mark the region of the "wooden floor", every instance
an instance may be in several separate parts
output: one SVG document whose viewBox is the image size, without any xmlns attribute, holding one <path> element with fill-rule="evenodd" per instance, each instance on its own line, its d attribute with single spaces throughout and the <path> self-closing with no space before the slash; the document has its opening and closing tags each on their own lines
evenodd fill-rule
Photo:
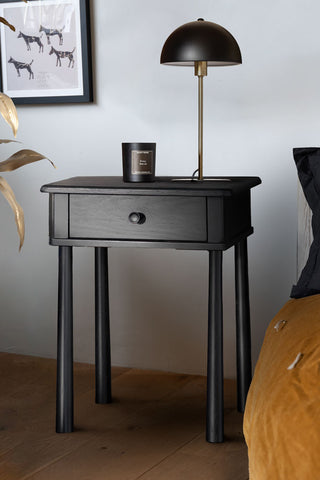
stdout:
<svg viewBox="0 0 320 480">
<path fill-rule="evenodd" d="M 0 353 L 0 480 L 137 480 L 248 480 L 247 452 L 242 433 L 242 415 L 236 411 L 235 385 L 233 381 L 225 381 L 225 429 L 226 441 L 222 444 L 208 444 L 205 440 L 205 377 L 194 376 L 120 368 L 113 368 L 113 389 L 114 403 L 107 405 L 96 405 L 94 401 L 94 369 L 92 365 L 75 364 L 75 420 L 76 430 L 71 434 L 56 434 L 54 429 L 55 419 L 55 360 L 44 359 Z"/>
</svg>

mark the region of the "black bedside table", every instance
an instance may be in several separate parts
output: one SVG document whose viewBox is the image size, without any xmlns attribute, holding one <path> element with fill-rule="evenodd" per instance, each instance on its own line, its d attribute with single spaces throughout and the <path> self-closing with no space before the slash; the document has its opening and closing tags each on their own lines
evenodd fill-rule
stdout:
<svg viewBox="0 0 320 480">
<path fill-rule="evenodd" d="M 208 250 L 209 256 L 208 362 L 207 367 L 207 442 L 223 442 L 223 341 L 222 288 L 222 251 L 235 246 L 236 319 L 238 410 L 243 412 L 247 393 L 251 380 L 251 349 L 247 250 L 247 237 L 252 233 L 251 216 L 250 189 L 262 182 L 258 177 L 234 177 L 209 179 L 199 182 L 162 176 L 152 183 L 124 183 L 121 177 L 76 177 L 42 186 L 41 191 L 49 193 L 49 227 L 50 245 L 59 246 L 58 322 L 57 387 L 56 432 L 71 432 L 73 428 L 73 328 L 72 247 L 95 247 L 95 301 L 96 369 L 96 403 L 111 403 L 111 374 L 108 281 L 108 247 L 124 247 L 167 248 L 190 250 Z"/>
</svg>

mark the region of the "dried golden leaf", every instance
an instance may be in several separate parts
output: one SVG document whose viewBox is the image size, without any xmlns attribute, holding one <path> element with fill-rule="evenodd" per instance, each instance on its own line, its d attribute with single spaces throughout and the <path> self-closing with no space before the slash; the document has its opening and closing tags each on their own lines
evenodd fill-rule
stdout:
<svg viewBox="0 0 320 480">
<path fill-rule="evenodd" d="M 0 112 L 3 117 L 7 123 L 11 126 L 14 136 L 16 136 L 17 131 L 19 122 L 16 108 L 11 98 L 3 93 L 1 91 L 0 94 Z"/>
<path fill-rule="evenodd" d="M 22 143 L 17 141 L 17 140 L 4 139 L 0 139 L 0 144 L 13 143 L 11 142 L 18 143 Z"/>
<path fill-rule="evenodd" d="M 8 171 L 12 171 L 23 166 L 43 159 L 47 159 L 51 163 L 54 168 L 56 168 L 53 162 L 43 155 L 39 153 L 32 150 L 27 149 L 23 149 L 10 156 L 7 160 L 0 162 L 0 172 Z"/>
<path fill-rule="evenodd" d="M 11 24 L 3 17 L 0 16 L 0 23 L 2 23 L 7 26 L 13 31 L 15 31 L 15 27 Z"/>
<path fill-rule="evenodd" d="M 19 251 L 21 250 L 24 240 L 25 229 L 24 222 L 24 215 L 22 207 L 18 203 L 16 199 L 12 189 L 4 178 L 0 176 L 0 190 L 8 202 L 11 207 L 13 211 L 15 216 L 15 220 L 20 240 Z"/>
</svg>

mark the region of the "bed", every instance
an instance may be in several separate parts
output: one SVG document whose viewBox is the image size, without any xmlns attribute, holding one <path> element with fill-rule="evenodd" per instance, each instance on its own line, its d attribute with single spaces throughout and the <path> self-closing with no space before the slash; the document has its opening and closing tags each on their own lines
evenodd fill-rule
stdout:
<svg viewBox="0 0 320 480">
<path fill-rule="evenodd" d="M 302 189 L 310 210 L 313 239 L 297 284 L 292 287 L 291 297 L 271 322 L 267 330 L 248 394 L 244 418 L 244 433 L 248 448 L 250 480 L 320 480 L 320 148 L 296 148 L 293 152 Z M 301 218 L 305 219 L 306 215 L 302 212 Z M 303 229 L 309 237 L 308 229 Z M 300 248 L 300 263 L 302 257 Z"/>
</svg>

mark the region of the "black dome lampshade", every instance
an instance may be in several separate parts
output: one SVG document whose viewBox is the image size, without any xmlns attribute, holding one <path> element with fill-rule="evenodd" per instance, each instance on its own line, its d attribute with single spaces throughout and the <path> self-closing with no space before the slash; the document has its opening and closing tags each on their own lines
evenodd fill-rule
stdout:
<svg viewBox="0 0 320 480">
<path fill-rule="evenodd" d="M 162 50 L 160 64 L 178 65 L 193 66 L 195 61 L 206 61 L 208 66 L 221 66 L 241 64 L 242 61 L 240 49 L 234 37 L 223 27 L 215 23 L 199 19 L 196 21 L 190 22 L 183 25 L 178 28 L 169 36 L 164 45 Z"/>
<path fill-rule="evenodd" d="M 197 21 L 189 22 L 175 29 L 167 39 L 162 49 L 160 61 L 161 64 L 179 66 L 193 66 L 195 69 L 195 74 L 198 78 L 199 92 L 198 96 L 199 100 L 199 118 L 198 137 L 199 149 L 198 168 L 194 174 L 198 171 L 198 180 L 203 180 L 203 163 L 202 159 L 203 153 L 203 76 L 207 76 L 207 66 L 224 66 L 242 64 L 241 52 L 237 42 L 230 32 L 218 24 L 204 20 L 200 17 Z"/>
</svg>

